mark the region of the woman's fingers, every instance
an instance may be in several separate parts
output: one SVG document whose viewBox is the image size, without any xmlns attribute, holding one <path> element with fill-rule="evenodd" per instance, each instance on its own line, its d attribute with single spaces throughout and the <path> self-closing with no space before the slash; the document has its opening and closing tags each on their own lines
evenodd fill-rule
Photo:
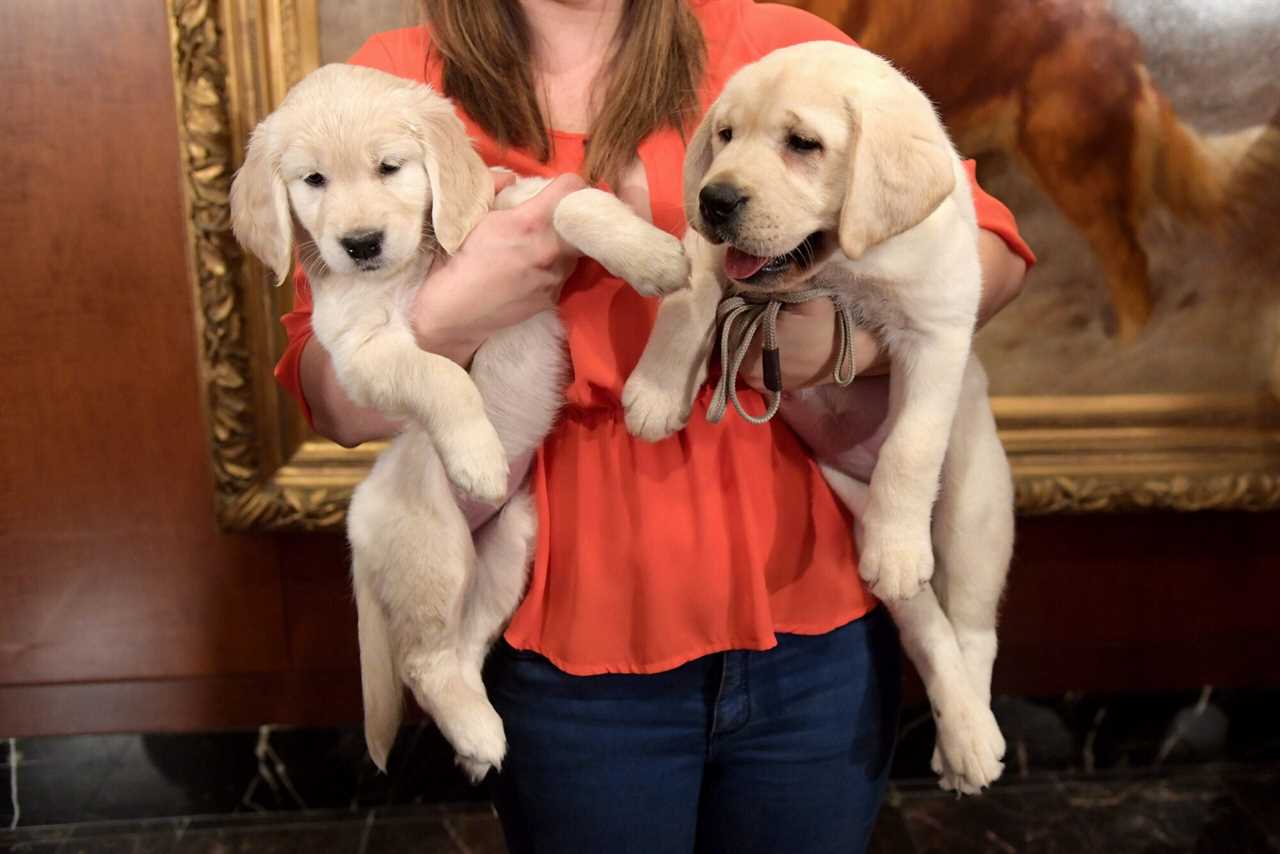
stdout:
<svg viewBox="0 0 1280 854">
<path fill-rule="evenodd" d="M 584 179 L 575 174 L 562 174 L 552 181 L 532 198 L 513 209 L 523 213 L 539 223 L 550 224 L 556 207 L 564 197 L 588 186 Z"/>
<path fill-rule="evenodd" d="M 836 328 L 834 307 L 829 299 L 817 299 L 788 306 L 777 315 L 776 334 L 784 389 L 793 389 L 830 382 L 834 365 L 836 341 Z M 742 367 L 741 377 L 749 386 L 764 391 L 761 332 L 757 336 Z"/>
<path fill-rule="evenodd" d="M 489 170 L 493 183 L 495 196 L 503 190 L 510 186 L 517 180 L 517 176 L 509 170 L 504 168 L 492 168 Z"/>
</svg>

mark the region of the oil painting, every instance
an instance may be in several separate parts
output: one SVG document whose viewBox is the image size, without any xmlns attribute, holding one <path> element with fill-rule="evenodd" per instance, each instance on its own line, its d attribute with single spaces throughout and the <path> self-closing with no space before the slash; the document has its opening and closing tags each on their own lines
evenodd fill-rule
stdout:
<svg viewBox="0 0 1280 854">
<path fill-rule="evenodd" d="M 1267 244 L 1280 222 L 1280 80 L 1272 68 L 1280 40 L 1280 4 L 1262 0 L 1086 0 L 1046 3 L 1029 0 L 813 0 L 796 4 L 821 15 L 907 71 L 932 96 L 963 153 L 978 158 L 982 184 L 1015 211 L 1020 227 L 1040 258 L 1021 299 L 984 330 L 978 345 L 998 395 L 1162 393 L 1263 393 L 1280 389 L 1280 257 Z"/>
<path fill-rule="evenodd" d="M 1280 79 L 1273 66 L 1280 49 L 1280 2 L 1258 0 L 787 0 L 831 22 L 902 69 L 932 98 L 961 152 L 977 161 L 980 184 L 1011 208 L 1038 259 L 1021 296 L 979 334 L 976 346 L 992 379 L 993 405 L 1015 476 L 1020 512 L 1280 507 L 1280 246 Z M 345 60 L 374 32 L 417 23 L 415 0 L 300 0 L 278 5 L 234 0 L 166 0 L 170 14 L 198 325 L 203 332 L 207 406 L 220 522 L 236 529 L 328 529 L 340 525 L 349 494 L 379 448 L 343 449 L 312 434 L 269 377 L 282 338 L 277 318 L 287 306 L 286 288 L 264 297 L 260 271 L 237 251 L 226 224 L 225 191 L 252 127 L 298 78 L 319 64 Z"/>
</svg>

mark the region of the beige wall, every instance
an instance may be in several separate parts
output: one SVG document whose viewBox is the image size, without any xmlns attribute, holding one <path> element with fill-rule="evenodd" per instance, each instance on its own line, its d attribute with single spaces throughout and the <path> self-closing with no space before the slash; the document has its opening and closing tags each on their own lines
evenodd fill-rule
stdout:
<svg viewBox="0 0 1280 854">
<path fill-rule="evenodd" d="M 418 4 L 412 0 L 318 0 L 321 62 L 341 62 L 351 56 L 370 35 L 381 31 L 402 27 L 416 22 Z"/>
</svg>

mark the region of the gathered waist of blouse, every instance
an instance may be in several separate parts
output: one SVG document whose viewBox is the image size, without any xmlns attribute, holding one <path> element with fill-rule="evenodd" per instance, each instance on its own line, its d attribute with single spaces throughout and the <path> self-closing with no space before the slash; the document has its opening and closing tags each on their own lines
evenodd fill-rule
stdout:
<svg viewBox="0 0 1280 854">
<path fill-rule="evenodd" d="M 568 399 L 561 408 L 560 419 L 587 426 L 605 422 L 620 423 L 625 422 L 626 412 L 619 395 L 605 388 L 595 388 L 590 390 L 587 400 Z M 713 396 L 715 375 L 719 372 L 713 370 L 709 381 L 700 388 L 694 399 L 690 418 L 703 418 Z M 763 396 L 751 388 L 739 385 L 738 393 L 747 405 L 759 402 L 759 409 L 764 407 Z"/>
</svg>

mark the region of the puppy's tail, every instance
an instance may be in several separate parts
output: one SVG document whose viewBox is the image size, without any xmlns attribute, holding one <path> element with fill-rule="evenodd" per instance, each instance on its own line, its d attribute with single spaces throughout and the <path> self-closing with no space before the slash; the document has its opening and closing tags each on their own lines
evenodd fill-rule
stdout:
<svg viewBox="0 0 1280 854">
<path fill-rule="evenodd" d="M 1144 106 L 1139 109 L 1137 151 L 1150 153 L 1151 185 L 1157 200 L 1179 218 L 1208 228 L 1223 237 L 1228 229 L 1253 231 L 1263 224 L 1257 221 L 1280 187 L 1280 113 L 1266 125 L 1206 138 L 1184 124 L 1166 98 L 1156 90 L 1143 69 Z"/>
<path fill-rule="evenodd" d="M 389 630 L 385 611 L 370 587 L 367 572 L 356 566 L 352 574 L 357 608 L 358 632 L 366 743 L 371 757 L 377 767 L 385 773 L 389 754 L 396 737 L 402 717 L 402 691 L 396 670 Z"/>
</svg>

